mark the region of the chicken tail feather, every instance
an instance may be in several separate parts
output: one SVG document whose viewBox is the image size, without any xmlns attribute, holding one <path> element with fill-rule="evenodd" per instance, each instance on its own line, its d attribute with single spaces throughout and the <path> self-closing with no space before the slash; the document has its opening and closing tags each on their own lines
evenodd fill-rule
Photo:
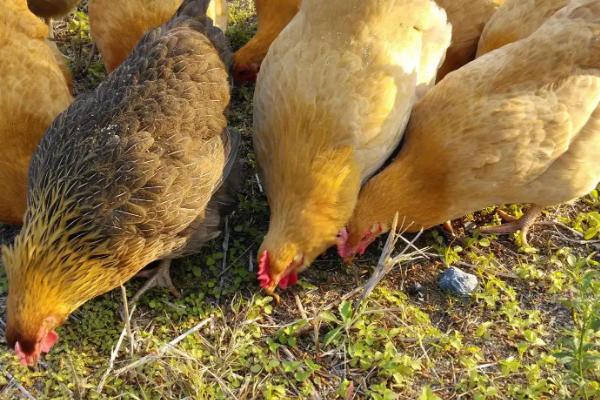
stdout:
<svg viewBox="0 0 600 400">
<path fill-rule="evenodd" d="M 226 164 L 223 170 L 223 179 L 227 179 L 232 171 L 234 167 L 239 160 L 239 155 L 241 144 L 241 137 L 240 133 L 236 130 L 232 128 L 227 128 L 225 137 L 226 135 L 227 144 L 226 148 L 227 154 L 227 159 Z"/>
<path fill-rule="evenodd" d="M 205 35 L 219 52 L 222 60 L 226 66 L 228 70 L 232 70 L 233 56 L 228 42 L 222 30 L 215 26 L 212 19 L 206 15 L 211 0 L 184 0 L 171 20 L 164 25 L 167 30 L 178 27 L 189 27 Z"/>
<path fill-rule="evenodd" d="M 197 17 L 202 16 L 206 16 L 209 5 L 211 0 L 184 0 L 178 9 L 175 15 L 178 16 Z"/>
</svg>

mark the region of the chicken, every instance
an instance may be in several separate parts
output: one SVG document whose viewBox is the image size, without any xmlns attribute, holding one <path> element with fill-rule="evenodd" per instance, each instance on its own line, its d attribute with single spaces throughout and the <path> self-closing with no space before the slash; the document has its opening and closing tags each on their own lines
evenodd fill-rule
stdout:
<svg viewBox="0 0 600 400">
<path fill-rule="evenodd" d="M 479 38 L 486 23 L 494 13 L 498 7 L 505 0 L 436 0 L 439 5 L 444 8 L 453 27 L 452 39 L 452 43 L 447 51 L 445 61 L 438 71 L 437 80 L 441 80 L 446 74 L 461 67 L 475 58 Z"/>
<path fill-rule="evenodd" d="M 103 61 L 108 72 L 112 71 L 125 60 L 144 33 L 166 22 L 176 11 L 183 0 L 90 0 L 88 6 L 91 35 L 101 53 Z M 207 14 L 214 21 L 215 25 L 225 30 L 227 26 L 227 5 L 226 0 L 211 0 Z"/>
<path fill-rule="evenodd" d="M 48 34 L 48 27 L 29 11 L 25 0 L 7 0 L 0 10 L 0 61 L 0 94 L 0 169 L 0 222 L 20 225 L 26 208 L 26 200 L 28 169 L 30 158 L 44 133 L 55 117 L 71 103 L 72 99 L 65 76 L 68 75 L 57 62 L 53 51 L 45 40 Z"/>
<path fill-rule="evenodd" d="M 486 25 L 481 35 L 477 51 L 477 56 L 480 56 L 505 45 L 519 40 L 528 36 L 538 29 L 542 24 L 556 12 L 567 4 L 569 0 L 506 0 L 505 4 L 499 8 Z"/>
<path fill-rule="evenodd" d="M 254 146 L 270 208 L 270 225 L 259 252 L 259 279 L 262 287 L 272 294 L 278 284 L 283 288 L 296 281 L 298 272 L 302 271 L 321 253 L 336 242 L 336 235 L 351 216 L 361 183 L 381 166 L 398 144 L 418 92 L 430 86 L 450 41 L 451 27 L 447 22 L 445 12 L 431 0 L 304 0 L 298 14 L 273 43 L 264 61 L 258 78 L 254 99 Z"/>
<path fill-rule="evenodd" d="M 257 31 L 254 37 L 234 54 L 234 79 L 239 83 L 251 82 L 255 81 L 257 75 L 261 64 L 272 42 L 287 25 L 299 10 L 301 0 L 255 0 L 255 5 L 258 21 Z"/>
<path fill-rule="evenodd" d="M 52 40 L 53 34 L 52 28 L 49 23 L 51 18 L 61 17 L 69 13 L 79 2 L 79 0 L 27 0 L 27 4 L 30 11 L 36 15 L 45 19 L 49 26 L 46 43 L 51 48 L 55 55 L 57 63 L 63 72 L 69 86 L 69 90 L 72 91 L 72 80 L 71 73 L 66 63 L 66 57 L 58 48 L 54 40 Z M 38 22 L 32 22 L 31 17 L 27 17 L 33 25 L 39 26 Z M 14 3 L 14 0 L 8 0 L 11 1 Z"/>
<path fill-rule="evenodd" d="M 504 0 L 477 0 L 473 1 L 441 0 L 436 0 L 439 5 L 446 10 L 448 19 L 453 27 L 453 34 L 452 43 L 447 51 L 445 61 L 438 71 L 437 79 L 441 80 L 446 74 L 460 67 L 475 58 L 479 38 L 485 24 Z M 258 29 L 256 35 L 243 47 L 234 54 L 234 77 L 237 83 L 243 83 L 255 80 L 262 61 L 266 54 L 271 43 L 285 27 L 298 11 L 301 0 L 255 0 L 258 19 Z"/>
<path fill-rule="evenodd" d="M 45 19 L 58 18 L 68 14 L 72 9 L 76 7 L 80 0 L 27 0 L 27 4 L 30 10 L 36 15 Z"/>
<path fill-rule="evenodd" d="M 173 20 L 148 33 L 140 40 L 133 52 L 95 91 L 78 97 L 69 108 L 56 119 L 41 142 L 31 162 L 27 212 L 23 228 L 11 246 L 2 250 L 9 286 L 7 304 L 6 337 L 8 345 L 15 349 L 22 363 L 33 365 L 43 352 L 48 352 L 58 337 L 55 330 L 71 312 L 88 300 L 122 284 L 151 262 L 160 260 L 159 274 L 165 270 L 172 259 L 198 251 L 205 241 L 217 235 L 224 207 L 232 201 L 240 137 L 228 130 L 225 112 L 230 99 L 229 69 L 232 57 L 223 33 L 205 15 L 207 0 L 185 0 Z"/>
<path fill-rule="evenodd" d="M 340 255 L 346 259 L 363 252 L 376 236 L 388 231 L 396 212 L 407 231 L 417 231 L 495 204 L 512 203 L 528 203 L 532 206 L 519 221 L 487 230 L 498 233 L 509 233 L 519 230 L 525 246 L 527 231 L 542 208 L 569 201 L 590 192 L 600 180 L 600 107 L 600 0 L 576 0 L 545 23 L 529 37 L 483 56 L 451 74 L 429 91 L 415 107 L 405 135 L 405 143 L 394 162 L 369 181 L 362 190 L 353 216 L 338 248 Z"/>
</svg>

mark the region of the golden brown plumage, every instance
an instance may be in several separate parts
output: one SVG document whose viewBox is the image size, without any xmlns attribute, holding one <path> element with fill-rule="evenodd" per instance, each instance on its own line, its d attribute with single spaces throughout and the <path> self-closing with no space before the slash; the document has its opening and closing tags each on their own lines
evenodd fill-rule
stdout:
<svg viewBox="0 0 600 400">
<path fill-rule="evenodd" d="M 27 3 L 30 10 L 36 15 L 43 18 L 56 18 L 61 17 L 67 14 L 78 4 L 80 0 L 27 0 Z"/>
<path fill-rule="evenodd" d="M 489 53 L 448 76 L 425 95 L 415 108 L 406 135 L 406 141 L 396 160 L 382 172 L 370 180 L 362 190 L 354 215 L 348 225 L 349 235 L 345 244 L 340 246 L 341 256 L 348 257 L 363 250 L 375 236 L 388 230 L 396 212 L 412 231 L 430 227 L 491 205 L 509 203 L 530 203 L 535 211 L 527 216 L 526 223 L 512 228 L 523 228 L 523 237 L 539 208 L 566 202 L 590 192 L 600 180 L 600 45 L 600 0 L 575 0 L 527 38 Z"/>
<path fill-rule="evenodd" d="M 260 277 L 262 286 L 271 292 L 279 283 L 283 286 L 294 282 L 296 273 L 310 265 L 315 258 L 335 242 L 336 235 L 352 213 L 361 182 L 377 170 L 398 144 L 418 91 L 425 91 L 435 79 L 435 75 L 450 40 L 450 29 L 444 11 L 430 0 L 304 0 L 299 13 L 273 43 L 259 73 L 254 100 L 254 148 L 265 185 L 271 214 L 269 229 L 260 248 Z"/>
<path fill-rule="evenodd" d="M 504 0 L 435 0 L 445 10 L 449 21 L 453 27 L 452 42 L 446 53 L 445 61 L 438 71 L 437 80 L 441 79 L 448 73 L 459 68 L 475 58 L 478 41 L 485 24 Z M 234 77 L 238 83 L 242 83 L 255 80 L 262 61 L 266 54 L 271 43 L 285 27 L 298 11 L 301 0 L 255 0 L 258 23 L 257 34 L 243 47 L 234 54 Z"/>
<path fill-rule="evenodd" d="M 2 249 L 9 282 L 6 335 L 8 345 L 15 348 L 23 363 L 34 364 L 42 351 L 48 351 L 57 337 L 53 330 L 75 309 L 88 300 L 122 284 L 153 260 L 167 260 L 198 251 L 204 242 L 218 234 L 222 211 L 232 202 L 230 186 L 236 164 L 240 136 L 228 132 L 225 114 L 230 94 L 228 69 L 231 57 L 224 35 L 204 14 L 207 0 L 185 0 L 176 18 L 143 36 L 130 57 L 93 92 L 79 96 L 68 109 L 56 119 L 41 142 L 31 162 L 27 212 L 23 228 L 11 247 Z"/>
<path fill-rule="evenodd" d="M 25 0 L 7 0 L 0 9 L 0 98 L 0 187 L 0 222 L 20 224 L 26 207 L 27 178 L 29 161 L 40 139 L 55 117 L 67 107 L 72 100 L 65 76 L 69 76 L 67 71 L 61 69 L 54 52 L 46 41 L 48 27 L 28 10 Z"/>
<path fill-rule="evenodd" d="M 258 22 L 257 32 L 251 40 L 234 54 L 234 78 L 238 83 L 242 83 L 255 80 L 261 64 L 270 46 L 273 41 L 297 13 L 300 6 L 301 0 L 255 0 L 255 5 Z"/>
<path fill-rule="evenodd" d="M 558 10 L 567 4 L 569 0 L 506 0 L 506 2 L 499 8 L 486 25 L 481 35 L 477 51 L 477 56 L 480 56 L 498 48 L 526 37 L 535 31 L 550 17 Z"/>
<path fill-rule="evenodd" d="M 459 68 L 474 59 L 476 54 L 478 42 L 482 31 L 486 23 L 504 1 L 505 0 L 436 0 L 439 5 L 444 8 L 453 27 L 452 38 L 452 42 L 447 51 L 444 63 L 439 69 L 437 79 L 439 81 L 448 73 Z"/>
<path fill-rule="evenodd" d="M 112 71 L 125 60 L 144 33 L 161 25 L 171 18 L 183 0 L 89 0 L 88 7 L 91 34 L 100 52 L 107 71 Z M 211 0 L 207 14 L 215 22 L 213 23 L 224 31 L 227 25 L 227 6 L 225 0 Z"/>
</svg>

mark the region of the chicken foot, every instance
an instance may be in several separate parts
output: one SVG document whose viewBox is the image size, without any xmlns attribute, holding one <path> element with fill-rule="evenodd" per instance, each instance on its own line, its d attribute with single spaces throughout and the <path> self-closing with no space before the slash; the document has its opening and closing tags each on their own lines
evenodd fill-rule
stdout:
<svg viewBox="0 0 600 400">
<path fill-rule="evenodd" d="M 452 221 L 450 219 L 442 224 L 442 226 L 445 232 L 450 235 L 451 238 L 455 238 L 456 236 L 452 225 Z"/>
<path fill-rule="evenodd" d="M 171 262 L 170 258 L 165 260 L 161 260 L 159 265 L 155 268 L 148 270 L 139 272 L 136 276 L 137 277 L 149 278 L 140 289 L 136 293 L 131 300 L 131 304 L 136 303 L 146 291 L 154 287 L 166 287 L 175 297 L 179 297 L 182 295 L 173 283 L 170 274 L 170 268 Z"/>
<path fill-rule="evenodd" d="M 511 215 L 504 211 L 500 209 L 496 209 L 496 214 L 505 222 L 514 222 L 519 220 L 520 219 L 516 217 L 512 215 Z"/>
<path fill-rule="evenodd" d="M 528 231 L 542 211 L 542 207 L 532 205 L 521 218 L 517 219 L 505 213 L 500 217 L 505 220 L 514 220 L 511 222 L 500 225 L 484 227 L 480 229 L 480 232 L 491 234 L 510 234 L 519 231 L 522 244 L 527 247 L 530 247 L 527 238 Z"/>
</svg>

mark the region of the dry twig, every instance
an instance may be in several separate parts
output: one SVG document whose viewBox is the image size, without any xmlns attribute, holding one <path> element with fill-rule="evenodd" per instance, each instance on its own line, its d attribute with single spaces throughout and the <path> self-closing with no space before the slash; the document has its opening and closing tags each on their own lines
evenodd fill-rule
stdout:
<svg viewBox="0 0 600 400">
<path fill-rule="evenodd" d="M 361 302 L 368 297 L 383 278 L 397 265 L 409 260 L 415 260 L 427 257 L 423 249 L 418 249 L 414 244 L 422 234 L 422 229 L 410 242 L 401 236 L 403 232 L 397 233 L 398 215 L 396 212 L 392 226 L 381 255 L 379 259 L 375 270 L 371 277 L 363 287 L 364 290 L 359 302 Z M 399 238 L 401 238 L 408 245 L 397 255 L 392 258 L 392 253 Z M 408 252 L 410 250 L 414 251 Z"/>
<path fill-rule="evenodd" d="M 296 294 L 294 295 L 296 304 L 301 315 L 304 320 L 308 321 L 308 316 L 306 312 L 298 295 Z"/>
<path fill-rule="evenodd" d="M 222 293 L 223 288 L 225 280 L 225 272 L 227 269 L 227 257 L 229 246 L 230 231 L 229 230 L 229 218 L 225 216 L 224 231 L 224 237 L 222 246 L 223 252 L 222 268 L 221 270 L 219 288 L 219 293 Z"/>
<path fill-rule="evenodd" d="M 155 360 L 159 358 L 175 346 L 180 342 L 190 335 L 196 332 L 202 328 L 213 319 L 209 317 L 196 325 L 192 328 L 177 337 L 168 343 L 159 348 L 156 352 L 147 355 L 130 364 L 115 371 L 116 376 L 121 374 L 130 370 L 146 364 Z"/>
<path fill-rule="evenodd" d="M 131 328 L 130 317 L 131 313 L 129 312 L 129 308 L 126 290 L 122 284 L 121 286 L 121 292 L 123 303 L 123 316 L 126 330 L 129 338 L 130 350 L 129 349 L 130 355 L 133 355 L 135 348 L 135 343 L 133 334 Z"/>
<path fill-rule="evenodd" d="M 117 342 L 111 353 L 107 369 L 103 375 L 96 390 L 97 393 L 101 393 L 108 377 L 112 371 L 114 367 L 114 363 L 118 355 L 121 346 L 125 336 L 127 332 L 127 324 L 125 324 Z M 137 305 L 134 305 L 131 310 L 131 311 L 127 320 L 130 320 L 132 316 L 135 311 Z"/>
<path fill-rule="evenodd" d="M 37 400 L 16 380 L 12 374 L 5 370 L 4 373 L 5 375 L 8 379 L 10 384 L 14 385 L 28 400 Z"/>
</svg>

